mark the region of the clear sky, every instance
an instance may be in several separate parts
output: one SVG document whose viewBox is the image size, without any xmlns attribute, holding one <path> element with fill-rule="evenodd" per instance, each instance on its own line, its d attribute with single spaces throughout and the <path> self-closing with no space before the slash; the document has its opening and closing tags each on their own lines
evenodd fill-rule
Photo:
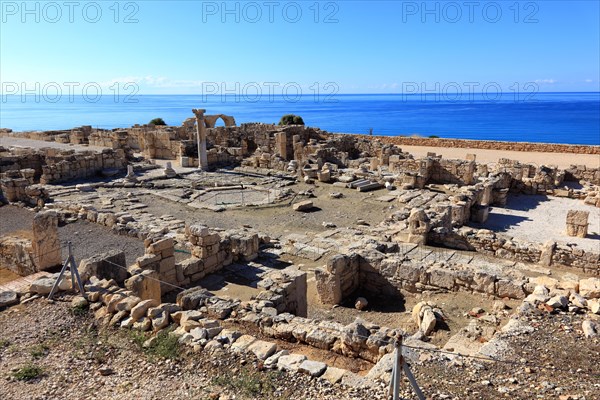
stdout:
<svg viewBox="0 0 600 400">
<path fill-rule="evenodd" d="M 307 91 L 316 83 L 320 90 L 344 93 L 400 93 L 404 90 L 452 90 L 453 85 L 479 87 L 494 83 L 506 91 L 516 83 L 523 91 L 531 81 L 542 91 L 600 91 L 600 10 L 599 1 L 411 1 L 211 1 L 32 1 L 26 2 L 1 0 L 2 19 L 0 35 L 0 79 L 5 90 L 7 83 L 39 84 L 74 82 L 81 86 L 92 81 L 104 87 L 134 81 L 142 94 L 196 94 L 248 88 L 257 85 L 266 90 L 270 86 L 276 94 L 284 86 L 295 82 Z"/>
</svg>

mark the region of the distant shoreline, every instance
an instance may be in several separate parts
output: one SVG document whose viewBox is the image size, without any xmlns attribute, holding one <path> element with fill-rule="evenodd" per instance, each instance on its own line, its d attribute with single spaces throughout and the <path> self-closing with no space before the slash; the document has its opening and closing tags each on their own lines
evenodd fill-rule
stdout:
<svg viewBox="0 0 600 400">
<path fill-rule="evenodd" d="M 380 94 L 362 95 L 343 94 L 332 98 L 324 93 L 320 96 L 303 95 L 294 101 L 275 94 L 272 99 L 265 94 L 255 102 L 243 97 L 238 99 L 231 95 L 224 99 L 219 95 L 140 95 L 136 98 L 103 96 L 96 101 L 85 101 L 79 95 L 70 100 L 66 95 L 58 102 L 28 100 L 24 103 L 17 97 L 11 95 L 6 103 L 2 103 L 1 124 L 16 131 L 69 129 L 75 126 L 89 125 L 95 128 L 111 129 L 146 123 L 154 118 L 160 117 L 170 125 L 177 126 L 192 115 L 192 108 L 205 108 L 209 114 L 224 114 L 233 116 L 238 124 L 255 122 L 276 123 L 285 114 L 301 115 L 306 125 L 337 133 L 368 134 L 371 129 L 374 134 L 389 137 L 418 135 L 423 137 L 436 136 L 446 139 L 584 145 L 600 146 L 600 92 L 537 93 L 533 99 L 525 98 L 515 99 L 512 94 L 507 94 L 500 101 L 487 101 L 479 95 L 472 100 L 465 94 L 459 102 L 443 96 L 441 100 L 429 94 L 421 95 Z"/>
</svg>

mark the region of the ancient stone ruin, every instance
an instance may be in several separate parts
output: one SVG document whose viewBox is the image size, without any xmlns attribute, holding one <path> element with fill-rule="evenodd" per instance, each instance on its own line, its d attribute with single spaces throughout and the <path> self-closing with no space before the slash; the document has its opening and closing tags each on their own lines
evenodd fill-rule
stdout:
<svg viewBox="0 0 600 400">
<path fill-rule="evenodd" d="M 262 368 L 297 372 L 353 387 L 387 385 L 394 347 L 400 337 L 417 352 L 405 355 L 416 363 L 433 361 L 419 352 L 429 351 L 513 360 L 507 347 L 511 337 L 534 332 L 532 314 L 565 315 L 581 321 L 582 341 L 595 337 L 600 300 L 600 169 L 575 164 L 567 169 L 501 158 L 495 163 L 478 162 L 477 148 L 489 147 L 486 142 L 474 143 L 463 159 L 447 159 L 429 150 L 425 156 L 415 156 L 398 145 L 411 143 L 408 138 L 380 138 L 335 134 L 307 126 L 248 123 L 237 125 L 233 117 L 195 108 L 181 126 L 136 125 L 129 128 L 106 130 L 86 126 L 66 131 L 30 132 L 0 132 L 0 185 L 0 214 L 10 225 L 0 238 L 0 264 L 21 276 L 37 275 L 18 293 L 11 288 L 6 305 L 48 295 L 68 252 L 66 243 L 73 240 L 86 298 L 96 324 L 105 329 L 129 329 L 141 332 L 148 341 L 167 331 L 195 351 L 252 355 Z M 72 281 L 64 277 L 58 284 L 60 299 L 73 295 Z M 327 364 L 326 354 L 344 361 L 349 369 Z M 9 214 L 25 211 L 31 222 L 21 224 Z M 596 147 L 566 149 L 560 146 L 554 150 L 600 152 Z M 288 344 L 300 350 L 289 355 Z"/>
</svg>

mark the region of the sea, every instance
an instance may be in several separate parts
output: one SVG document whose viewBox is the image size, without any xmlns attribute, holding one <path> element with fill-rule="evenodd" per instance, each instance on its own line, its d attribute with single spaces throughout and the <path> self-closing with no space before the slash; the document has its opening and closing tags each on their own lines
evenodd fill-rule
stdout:
<svg viewBox="0 0 600 400">
<path fill-rule="evenodd" d="M 193 116 L 191 108 L 205 108 L 208 114 L 224 114 L 234 116 L 238 124 L 250 122 L 277 123 L 283 114 L 295 114 L 302 117 L 306 125 L 337 133 L 369 134 L 391 136 L 436 136 L 444 138 L 600 145 L 600 92 L 581 93 L 537 93 L 533 94 L 499 93 L 492 98 L 474 94 L 469 98 L 435 94 L 397 94 L 391 95 L 339 94 L 328 96 L 303 95 L 294 97 L 279 95 L 252 97 L 233 94 L 223 95 L 197 95 L 67 96 L 49 98 L 33 95 L 1 95 L 0 108 L 0 127 L 15 131 L 68 129 L 84 125 L 107 129 L 128 127 L 137 124 L 144 124 L 157 117 L 163 118 L 168 125 L 180 125 L 185 119 Z"/>
</svg>

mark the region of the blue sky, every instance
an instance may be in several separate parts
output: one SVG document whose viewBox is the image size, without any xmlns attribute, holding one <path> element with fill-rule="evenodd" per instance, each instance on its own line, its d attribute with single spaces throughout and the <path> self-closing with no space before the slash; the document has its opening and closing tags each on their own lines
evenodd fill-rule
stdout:
<svg viewBox="0 0 600 400">
<path fill-rule="evenodd" d="M 190 1 L 110 1 L 74 1 L 69 7 L 63 2 L 26 2 L 27 11 L 21 1 L 1 1 L 2 20 L 0 35 L 0 79 L 6 93 L 7 83 L 26 84 L 28 88 L 55 82 L 64 88 L 66 81 L 78 89 L 91 82 L 106 88 L 116 84 L 122 91 L 127 91 L 126 83 L 133 82 L 142 94 L 220 94 L 226 90 L 271 91 L 279 95 L 284 87 L 300 87 L 306 95 L 319 88 L 320 92 L 357 93 L 400 93 L 409 91 L 466 89 L 480 91 L 487 85 L 497 85 L 505 91 L 514 91 L 515 83 L 524 92 L 531 83 L 540 91 L 600 91 L 600 1 L 428 1 L 258 1 L 254 2 Z"/>
</svg>

